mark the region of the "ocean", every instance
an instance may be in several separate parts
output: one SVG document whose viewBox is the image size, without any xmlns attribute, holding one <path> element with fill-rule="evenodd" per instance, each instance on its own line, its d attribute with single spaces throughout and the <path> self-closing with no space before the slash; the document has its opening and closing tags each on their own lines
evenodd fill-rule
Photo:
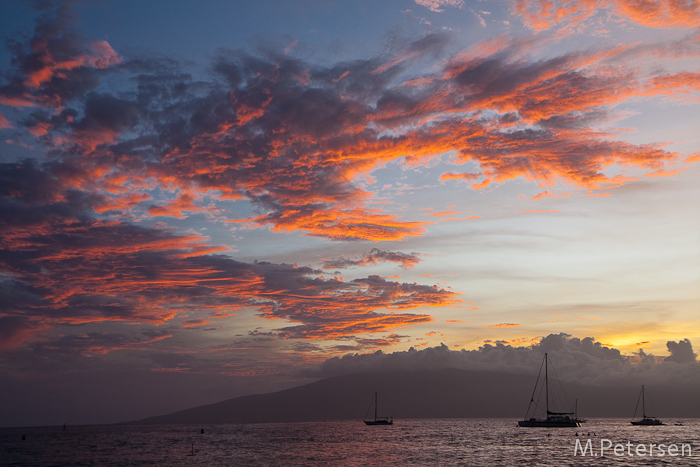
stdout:
<svg viewBox="0 0 700 467">
<path fill-rule="evenodd" d="M 672 420 L 667 427 L 634 427 L 625 419 L 591 419 L 580 428 L 520 428 L 515 419 L 397 419 L 392 426 L 366 426 L 361 420 L 293 423 L 188 425 L 119 425 L 0 428 L 0 465 L 5 466 L 219 466 L 462 466 L 581 466 L 700 465 L 700 419 Z"/>
</svg>

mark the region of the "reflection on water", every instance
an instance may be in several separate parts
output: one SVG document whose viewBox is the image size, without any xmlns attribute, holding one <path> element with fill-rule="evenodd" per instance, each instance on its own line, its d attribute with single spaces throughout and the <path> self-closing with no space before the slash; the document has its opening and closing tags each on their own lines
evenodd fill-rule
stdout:
<svg viewBox="0 0 700 467">
<path fill-rule="evenodd" d="M 685 419 L 682 426 L 633 427 L 624 419 L 592 419 L 582 428 L 520 428 L 513 419 L 428 419 L 424 420 L 397 420 L 393 426 L 366 426 L 361 420 L 275 424 L 250 424 L 131 426 L 117 425 L 66 427 L 18 428 L 0 429 L 0 464 L 4 466 L 89 466 L 184 465 L 219 466 L 236 465 L 259 466 L 356 466 L 389 465 L 398 466 L 585 465 L 700 465 L 700 419 Z M 680 446 L 689 444 L 693 455 L 681 456 Z M 583 456 L 580 449 L 574 457 L 577 439 L 582 449 L 588 444 L 590 448 Z M 679 447 L 678 456 L 671 456 L 668 447 L 673 444 Z M 649 456 L 649 447 L 652 443 L 655 450 Z"/>
</svg>

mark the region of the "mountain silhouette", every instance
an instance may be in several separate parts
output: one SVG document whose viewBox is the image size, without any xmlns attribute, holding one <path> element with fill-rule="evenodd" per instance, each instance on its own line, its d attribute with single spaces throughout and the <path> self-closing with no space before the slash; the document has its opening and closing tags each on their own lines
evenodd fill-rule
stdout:
<svg viewBox="0 0 700 467">
<path fill-rule="evenodd" d="M 524 417 L 536 379 L 534 376 L 452 369 L 359 374 L 334 377 L 273 393 L 250 395 L 130 422 L 140 424 L 194 423 L 198 424 L 225 423 L 291 422 L 354 419 L 362 419 L 367 412 L 375 391 L 379 394 L 379 416 L 392 416 L 396 419 L 421 418 L 492 418 L 507 417 L 517 419 Z M 638 387 L 605 387 L 555 383 L 568 398 L 568 405 L 557 408 L 568 411 L 577 400 L 579 417 L 632 417 L 639 391 Z M 667 385 L 654 386 L 649 384 L 646 393 L 651 396 L 655 416 L 673 418 L 700 417 L 700 400 L 697 396 L 697 388 L 680 388 Z"/>
</svg>

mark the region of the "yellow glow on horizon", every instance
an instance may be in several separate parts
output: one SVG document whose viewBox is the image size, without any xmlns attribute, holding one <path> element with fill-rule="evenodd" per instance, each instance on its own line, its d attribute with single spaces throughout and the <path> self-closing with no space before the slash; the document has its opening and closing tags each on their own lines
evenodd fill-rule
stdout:
<svg viewBox="0 0 700 467">
<path fill-rule="evenodd" d="M 687 338 L 694 343 L 700 342 L 700 321 L 693 322 L 672 322 L 667 324 L 651 323 L 641 328 L 623 331 L 624 327 L 620 323 L 619 330 L 601 329 L 595 336 L 595 340 L 620 351 L 624 355 L 630 355 L 638 352 L 641 347 L 646 354 L 652 354 L 658 357 L 665 357 L 670 355 L 666 344 L 670 341 L 679 341 Z"/>
</svg>

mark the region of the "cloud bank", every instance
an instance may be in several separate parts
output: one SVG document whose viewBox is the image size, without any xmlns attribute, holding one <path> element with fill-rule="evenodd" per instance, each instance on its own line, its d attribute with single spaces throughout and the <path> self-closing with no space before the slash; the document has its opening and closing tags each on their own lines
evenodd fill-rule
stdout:
<svg viewBox="0 0 700 467">
<path fill-rule="evenodd" d="M 424 370 L 445 368 L 536 375 L 541 365 L 544 353 L 548 353 L 556 377 L 560 380 L 595 385 L 616 385 L 652 383 L 677 384 L 700 386 L 700 367 L 688 339 L 668 342 L 669 356 L 657 358 L 642 351 L 632 357 L 622 355 L 620 351 L 602 344 L 591 337 L 580 339 L 565 333 L 548 335 L 532 346 L 516 346 L 499 343 L 495 344 L 486 344 L 476 350 L 450 350 L 446 345 L 418 350 L 412 348 L 403 352 L 384 353 L 380 350 L 370 354 L 347 354 L 342 357 L 333 357 L 322 363 L 312 374 L 327 377 L 355 373 Z"/>
</svg>

